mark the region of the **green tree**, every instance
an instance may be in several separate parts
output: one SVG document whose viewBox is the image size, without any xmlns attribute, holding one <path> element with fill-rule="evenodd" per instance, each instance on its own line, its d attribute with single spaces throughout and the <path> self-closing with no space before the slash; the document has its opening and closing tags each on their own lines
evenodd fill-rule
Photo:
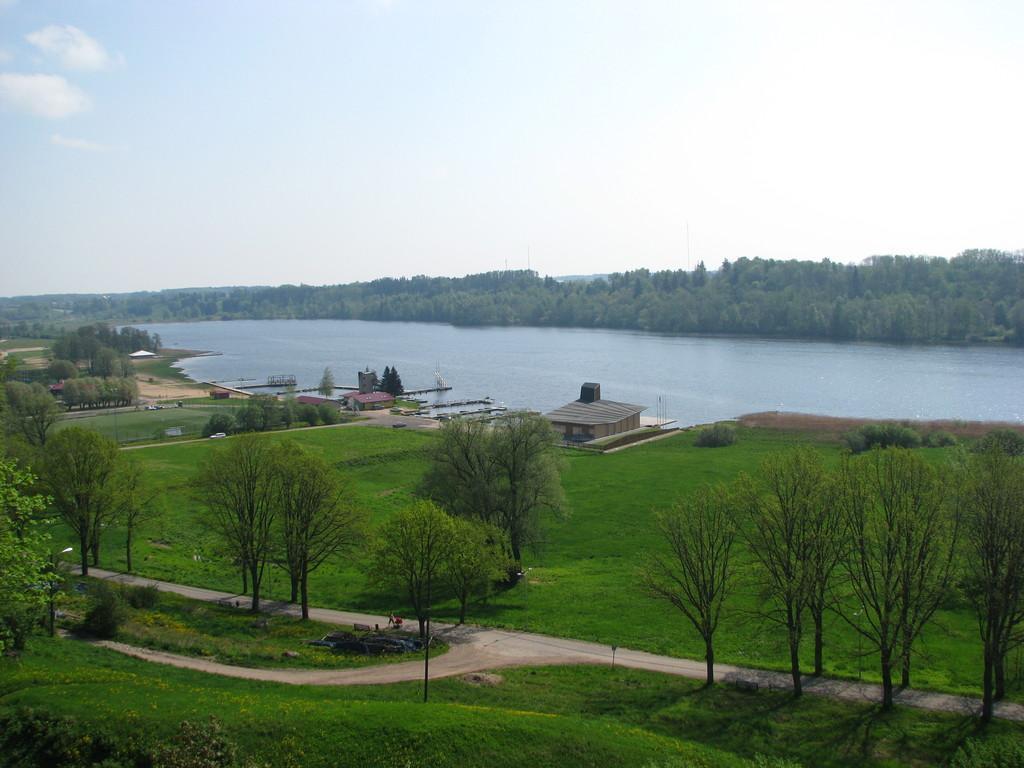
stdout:
<svg viewBox="0 0 1024 768">
<path fill-rule="evenodd" d="M 91 552 L 94 565 L 98 565 L 102 528 L 111 518 L 115 510 L 112 480 L 120 458 L 116 442 L 93 431 L 77 427 L 70 427 L 57 433 L 47 444 L 43 459 L 42 479 L 55 507 L 66 524 L 78 536 L 82 575 L 88 575 L 89 557 Z"/>
<path fill-rule="evenodd" d="M 48 565 L 45 553 L 48 537 L 43 531 L 42 516 L 48 501 L 44 496 L 30 492 L 35 480 L 29 473 L 18 470 L 13 462 L 0 459 L 0 653 L 10 648 L 21 649 L 31 628 L 37 621 L 47 601 L 47 593 L 39 587 L 46 582 Z"/>
<path fill-rule="evenodd" d="M 840 471 L 836 499 L 843 519 L 843 533 L 850 546 L 843 565 L 851 595 L 837 604 L 841 616 L 879 653 L 883 688 L 883 709 L 893 707 L 893 669 L 900 665 L 903 685 L 910 685 L 911 648 L 948 592 L 959 529 L 959 518 L 949 500 L 949 490 L 934 468 L 908 449 L 875 449 L 868 455 L 846 459 Z M 863 621 L 855 620 L 851 614 L 851 605 L 862 611 Z"/>
<path fill-rule="evenodd" d="M 657 553 L 651 556 L 641 573 L 642 584 L 650 596 L 668 602 L 682 612 L 705 642 L 706 682 L 710 687 L 714 681 L 714 635 L 718 627 L 722 607 L 733 586 L 734 578 L 731 556 L 737 533 L 736 521 L 737 502 L 724 487 L 704 487 L 689 498 L 681 499 L 669 510 L 658 515 L 659 528 L 669 548 L 668 554 Z"/>
<path fill-rule="evenodd" d="M 56 359 L 49 364 L 48 369 L 48 375 L 53 379 L 59 381 L 75 378 L 78 374 L 78 368 L 73 362 L 68 360 Z"/>
<path fill-rule="evenodd" d="M 404 595 L 418 620 L 420 638 L 427 641 L 433 600 L 444 585 L 445 567 L 449 559 L 453 537 L 453 519 L 436 505 L 428 501 L 419 501 L 399 512 L 381 526 L 371 554 L 371 578 L 378 584 L 396 589 Z"/>
<path fill-rule="evenodd" d="M 983 649 L 983 697 L 982 718 L 987 721 L 993 716 L 995 702 L 1005 695 L 1005 662 L 1010 651 L 1024 642 L 1024 500 L 1024 459 L 1012 457 L 995 448 L 984 453 L 963 458 L 960 468 L 959 502 L 964 518 L 965 567 L 964 582 L 965 590 L 976 610 Z"/>
<path fill-rule="evenodd" d="M 564 499 L 560 477 L 562 462 L 557 450 L 558 437 L 548 420 L 542 416 L 525 412 L 509 412 L 496 420 L 489 426 L 477 421 L 455 420 L 442 426 L 440 442 L 423 484 L 425 493 L 458 516 L 476 518 L 495 526 L 507 536 L 514 566 L 519 571 L 523 548 L 539 540 L 541 513 L 564 513 Z"/>
<path fill-rule="evenodd" d="M 763 461 L 756 479 L 741 478 L 742 497 L 750 522 L 745 528 L 747 542 L 757 567 L 763 615 L 786 630 L 790 667 L 795 697 L 801 696 L 800 646 L 803 637 L 805 610 L 810 606 L 816 581 L 814 549 L 821 528 L 816 524 L 825 503 L 825 474 L 819 454 L 808 448 L 799 448 Z"/>
<path fill-rule="evenodd" d="M 291 601 L 301 600 L 302 619 L 309 619 L 308 576 L 328 559 L 355 546 L 363 538 L 365 520 L 351 487 L 341 479 L 325 460 L 308 452 L 297 443 L 287 441 L 278 445 L 275 463 L 278 518 L 280 530 L 276 538 L 280 564 L 289 575 L 291 587 Z"/>
<path fill-rule="evenodd" d="M 464 518 L 452 518 L 453 528 L 451 546 L 445 568 L 448 583 L 459 603 L 459 625 L 464 623 L 469 602 L 476 598 L 487 598 L 494 583 L 508 574 L 507 546 L 502 533 L 492 526 Z"/>
<path fill-rule="evenodd" d="M 270 443 L 254 435 L 243 435 L 230 441 L 227 446 L 212 451 L 201 464 L 194 485 L 198 500 L 209 509 L 211 526 L 242 568 L 252 587 L 251 611 L 259 612 L 261 584 L 272 544 L 277 507 L 277 454 Z"/>
<path fill-rule="evenodd" d="M 330 397 L 333 395 L 335 388 L 335 380 L 331 367 L 325 367 L 320 381 L 318 387 L 318 392 L 324 397 Z"/>
<path fill-rule="evenodd" d="M 4 413 L 5 425 L 8 432 L 19 435 L 30 444 L 36 446 L 44 446 L 53 424 L 60 418 L 61 409 L 47 389 L 40 384 L 36 383 L 30 385 L 19 382 L 6 382 L 7 407 Z"/>
</svg>

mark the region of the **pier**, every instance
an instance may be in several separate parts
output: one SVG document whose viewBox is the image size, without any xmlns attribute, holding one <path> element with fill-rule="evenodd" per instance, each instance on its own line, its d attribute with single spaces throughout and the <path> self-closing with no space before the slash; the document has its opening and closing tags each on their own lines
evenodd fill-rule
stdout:
<svg viewBox="0 0 1024 768">
<path fill-rule="evenodd" d="M 431 403 L 430 407 L 434 409 L 459 407 L 469 405 L 490 405 L 494 403 L 493 399 L 489 397 L 479 399 L 467 399 L 452 401 Z"/>
</svg>

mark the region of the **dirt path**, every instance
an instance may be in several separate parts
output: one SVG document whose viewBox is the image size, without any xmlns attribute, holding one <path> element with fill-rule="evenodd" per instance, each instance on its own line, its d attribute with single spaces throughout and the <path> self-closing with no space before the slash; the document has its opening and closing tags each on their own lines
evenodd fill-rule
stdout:
<svg viewBox="0 0 1024 768">
<path fill-rule="evenodd" d="M 450 650 L 430 663 L 431 678 L 449 677 L 505 667 L 612 663 L 612 648 L 595 643 L 485 627 L 434 624 L 434 632 L 450 644 Z M 237 678 L 309 685 L 367 685 L 419 680 L 424 672 L 420 661 L 343 670 L 315 670 L 260 669 L 240 667 L 105 641 L 99 645 L 140 659 Z M 705 676 L 705 662 L 678 658 L 619 648 L 613 658 L 617 666 L 701 679 Z M 949 712 L 967 716 L 980 714 L 980 700 L 969 697 L 906 688 L 895 695 L 897 703 L 927 710 Z M 881 700 L 880 685 L 809 676 L 804 678 L 804 692 L 859 703 L 874 703 Z M 155 585 L 158 589 L 205 601 L 237 600 L 242 608 L 249 606 L 247 597 L 91 568 L 90 575 L 122 583 L 138 585 Z M 715 664 L 716 679 L 725 682 L 748 681 L 773 690 L 790 690 L 792 681 L 786 673 Z M 320 622 L 340 624 L 386 624 L 386 617 L 313 607 L 309 615 Z M 1008 702 L 996 704 L 996 717 L 1024 723 L 1024 705 Z M 298 615 L 297 606 L 283 603 L 267 603 L 266 611 Z"/>
<path fill-rule="evenodd" d="M 360 412 L 361 419 L 354 421 L 337 424 L 302 427 L 297 427 L 287 430 L 276 431 L 271 434 L 289 434 L 303 431 L 342 428 L 352 426 L 362 426 L 393 427 L 399 423 L 410 429 L 429 430 L 438 430 L 441 424 L 435 420 L 412 416 L 395 416 L 383 411 Z M 168 445 L 183 445 L 193 443 L 208 442 L 209 438 L 197 438 L 170 442 L 156 442 L 131 446 L 122 446 L 120 450 L 140 450 L 151 448 L 164 447 Z"/>
</svg>

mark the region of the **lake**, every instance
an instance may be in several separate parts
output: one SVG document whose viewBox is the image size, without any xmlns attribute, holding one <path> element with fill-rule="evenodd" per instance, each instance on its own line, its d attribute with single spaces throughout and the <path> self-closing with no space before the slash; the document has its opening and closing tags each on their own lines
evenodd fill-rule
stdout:
<svg viewBox="0 0 1024 768">
<path fill-rule="evenodd" d="M 222 354 L 184 359 L 182 368 L 194 379 L 208 381 L 264 380 L 271 374 L 294 374 L 300 387 L 316 387 L 325 366 L 332 367 L 338 386 L 355 384 L 357 371 L 368 366 L 382 373 L 385 365 L 396 366 L 407 389 L 432 386 L 437 369 L 454 389 L 443 396 L 452 400 L 488 396 L 510 407 L 548 411 L 578 397 L 583 381 L 600 382 L 603 398 L 648 405 L 647 416 L 657 416 L 660 397 L 664 414 L 684 425 L 714 421 L 756 411 L 779 410 L 857 417 L 1024 421 L 1024 349 L 993 347 L 912 346 L 710 337 L 683 337 L 621 331 L 553 328 L 455 327 L 441 324 L 391 323 L 344 320 L 244 320 L 141 325 L 148 331 L 159 333 L 166 347 L 214 351 Z"/>
</svg>

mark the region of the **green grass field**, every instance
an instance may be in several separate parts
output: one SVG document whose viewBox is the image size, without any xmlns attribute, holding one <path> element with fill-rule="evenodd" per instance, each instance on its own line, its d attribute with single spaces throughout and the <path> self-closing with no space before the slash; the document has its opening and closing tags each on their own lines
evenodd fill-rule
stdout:
<svg viewBox="0 0 1024 768">
<path fill-rule="evenodd" d="M 529 668 L 502 670 L 496 685 L 479 685 L 458 678 L 432 681 L 430 705 L 422 705 L 420 684 L 338 687 L 291 686 L 243 681 L 150 664 L 76 641 L 37 638 L 21 659 L 0 659 L 0 715 L 23 706 L 76 717 L 119 739 L 169 737 L 180 720 L 217 716 L 244 753 L 276 765 L 337 766 L 357 765 L 516 766 L 737 766 L 760 754 L 818 766 L 935 765 L 944 762 L 965 738 L 981 734 L 1015 738 L 1024 736 L 1021 726 L 997 722 L 984 731 L 970 718 L 905 709 L 885 714 L 871 706 L 836 703 L 808 696 L 796 703 L 784 694 L 744 693 L 720 687 L 705 691 L 694 681 L 656 674 L 601 667 Z"/>
<path fill-rule="evenodd" d="M 183 436 L 199 437 L 204 426 L 212 414 L 223 412 L 231 413 L 230 406 L 210 405 L 180 408 L 174 406 L 148 412 L 141 407 L 137 410 L 113 412 L 99 411 L 93 414 L 79 416 L 76 410 L 73 416 L 63 418 L 55 424 L 54 431 L 74 426 L 93 430 L 124 443 L 162 439 L 167 428 L 181 427 Z"/>
<path fill-rule="evenodd" d="M 680 613 L 641 594 L 636 576 L 646 554 L 662 545 L 654 524 L 654 512 L 703 483 L 732 480 L 742 471 L 753 471 L 763 458 L 787 448 L 802 437 L 771 430 L 739 429 L 739 443 L 723 449 L 693 448 L 693 433 L 686 433 L 610 455 L 568 451 L 564 484 L 571 514 L 564 519 L 546 521 L 544 544 L 528 554 L 529 578 L 471 608 L 469 621 L 530 630 L 693 658 L 702 658 L 702 644 Z M 199 443 L 148 448 L 138 452 L 163 505 L 162 514 L 140 533 L 135 558 L 137 571 L 151 577 L 227 590 L 240 589 L 239 576 L 220 558 L 215 540 L 202 527 L 203 503 L 191 492 L 191 478 L 212 444 Z M 426 466 L 434 437 L 428 433 L 358 427 L 299 432 L 286 435 L 328 459 L 352 484 L 375 526 L 409 501 Z M 975 619 L 968 605 L 954 598 L 936 617 L 916 649 L 913 685 L 977 695 L 981 661 Z M 719 661 L 776 669 L 787 669 L 784 635 L 758 617 L 755 577 L 748 570 L 727 609 L 715 643 Z M 313 604 L 385 613 L 409 611 L 400 598 L 380 590 L 366 580 L 365 553 L 359 551 L 320 569 L 310 580 Z M 862 654 L 854 630 L 833 616 L 826 631 L 825 666 L 830 675 L 878 680 L 874 658 Z M 112 529 L 107 535 L 102 566 L 122 569 L 121 531 Z M 274 598 L 286 598 L 286 580 L 279 571 L 272 571 L 265 584 Z M 1011 662 L 1011 697 L 1021 698 L 1019 659 Z M 819 446 L 833 462 L 839 460 L 839 445 L 823 442 Z M 455 603 L 447 600 L 437 609 L 444 618 L 455 619 Z M 943 449 L 921 449 L 935 462 L 949 460 Z M 287 437 L 279 433 L 263 437 L 274 441 Z"/>
</svg>

